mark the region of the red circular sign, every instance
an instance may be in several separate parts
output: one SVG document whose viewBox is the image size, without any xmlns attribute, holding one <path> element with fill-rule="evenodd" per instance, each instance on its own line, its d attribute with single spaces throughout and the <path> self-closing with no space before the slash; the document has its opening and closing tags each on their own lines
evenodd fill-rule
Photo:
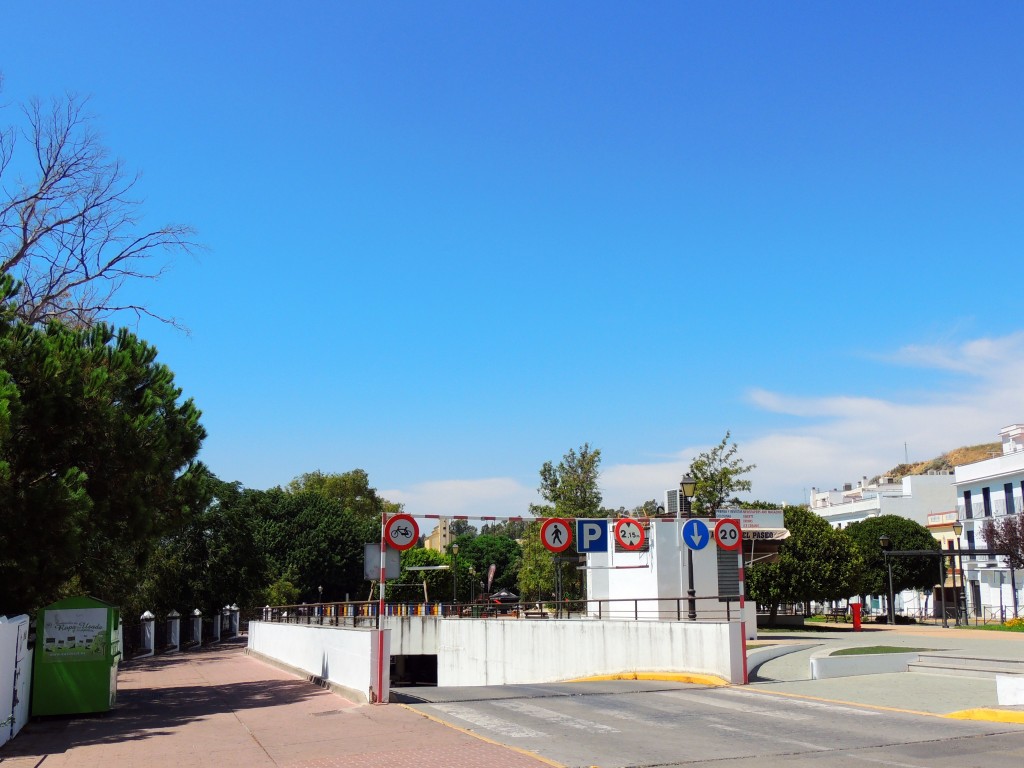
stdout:
<svg viewBox="0 0 1024 768">
<path fill-rule="evenodd" d="M 620 546 L 627 550 L 636 550 L 641 549 L 644 545 L 646 537 L 643 527 L 638 521 L 630 518 L 624 518 L 617 521 L 615 525 L 614 532 L 615 537 Z"/>
<path fill-rule="evenodd" d="M 742 538 L 741 527 L 739 521 L 732 519 L 727 518 L 718 520 L 714 528 L 714 537 L 719 547 L 726 550 L 735 550 L 740 548 L 742 544 Z"/>
<path fill-rule="evenodd" d="M 571 545 L 572 539 L 571 529 L 567 520 L 559 518 L 549 518 L 542 524 L 541 531 L 541 537 L 543 545 L 549 550 L 556 553 L 564 551 Z"/>
<path fill-rule="evenodd" d="M 385 525 L 384 536 L 387 545 L 399 550 L 406 550 L 415 545 L 419 537 L 418 525 L 412 516 L 405 514 L 398 514 L 388 520 Z"/>
</svg>

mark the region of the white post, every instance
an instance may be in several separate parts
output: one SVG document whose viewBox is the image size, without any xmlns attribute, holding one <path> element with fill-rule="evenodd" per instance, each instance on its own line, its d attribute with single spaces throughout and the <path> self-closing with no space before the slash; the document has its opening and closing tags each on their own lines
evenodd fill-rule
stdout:
<svg viewBox="0 0 1024 768">
<path fill-rule="evenodd" d="M 155 618 L 154 614 L 147 610 L 140 616 L 141 626 L 141 651 L 139 656 L 152 656 L 155 652 Z"/>
<path fill-rule="evenodd" d="M 212 636 L 211 643 L 219 643 L 221 639 L 221 618 L 218 611 L 215 611 L 212 618 Z"/>
<path fill-rule="evenodd" d="M 240 635 L 240 609 L 238 605 L 233 603 L 230 607 L 230 613 L 231 633 L 235 636 Z"/>
<path fill-rule="evenodd" d="M 167 617 L 167 652 L 172 653 L 180 650 L 180 614 L 173 608 Z"/>
<path fill-rule="evenodd" d="M 192 613 L 192 625 L 191 642 L 197 646 L 201 646 L 202 640 L 202 612 L 197 608 Z"/>
</svg>

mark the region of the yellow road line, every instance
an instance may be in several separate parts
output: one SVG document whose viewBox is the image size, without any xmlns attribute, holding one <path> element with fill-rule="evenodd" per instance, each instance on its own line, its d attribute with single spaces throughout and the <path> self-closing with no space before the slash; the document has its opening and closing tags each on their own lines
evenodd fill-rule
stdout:
<svg viewBox="0 0 1024 768">
<path fill-rule="evenodd" d="M 673 682 L 680 682 L 717 687 L 722 687 L 730 685 L 718 676 L 684 673 L 653 672 L 651 673 L 625 673 L 584 677 L 567 680 L 562 682 L 574 683 L 625 680 L 647 680 Z"/>
<path fill-rule="evenodd" d="M 986 708 L 971 709 L 948 713 L 945 717 L 954 719 L 975 720 L 1004 723 L 1024 724 L 1024 711 L 1018 710 L 1001 710 Z"/>
</svg>

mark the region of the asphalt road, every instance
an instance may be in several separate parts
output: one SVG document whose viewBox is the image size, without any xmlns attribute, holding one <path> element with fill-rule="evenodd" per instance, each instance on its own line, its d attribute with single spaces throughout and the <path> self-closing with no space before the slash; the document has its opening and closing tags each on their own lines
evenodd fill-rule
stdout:
<svg viewBox="0 0 1024 768">
<path fill-rule="evenodd" d="M 560 766 L 614 768 L 713 764 L 719 768 L 736 766 L 841 768 L 885 765 L 906 768 L 1020 768 L 1024 763 L 1024 725 L 948 719 L 940 716 L 849 704 L 805 697 L 782 696 L 758 689 L 734 687 L 711 688 L 687 684 L 650 681 L 619 681 L 611 682 L 520 686 L 403 690 L 409 707 L 491 740 L 532 752 Z M 427 699 L 417 703 L 409 694 Z"/>
</svg>

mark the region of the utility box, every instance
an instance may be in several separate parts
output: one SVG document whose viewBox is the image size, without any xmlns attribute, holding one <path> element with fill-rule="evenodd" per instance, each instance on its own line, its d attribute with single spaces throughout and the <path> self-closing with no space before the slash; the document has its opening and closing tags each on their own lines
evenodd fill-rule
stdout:
<svg viewBox="0 0 1024 768">
<path fill-rule="evenodd" d="M 32 716 L 93 713 L 108 711 L 115 704 L 118 664 L 121 657 L 119 608 L 86 595 L 58 601 L 38 612 L 33 670 Z"/>
</svg>

